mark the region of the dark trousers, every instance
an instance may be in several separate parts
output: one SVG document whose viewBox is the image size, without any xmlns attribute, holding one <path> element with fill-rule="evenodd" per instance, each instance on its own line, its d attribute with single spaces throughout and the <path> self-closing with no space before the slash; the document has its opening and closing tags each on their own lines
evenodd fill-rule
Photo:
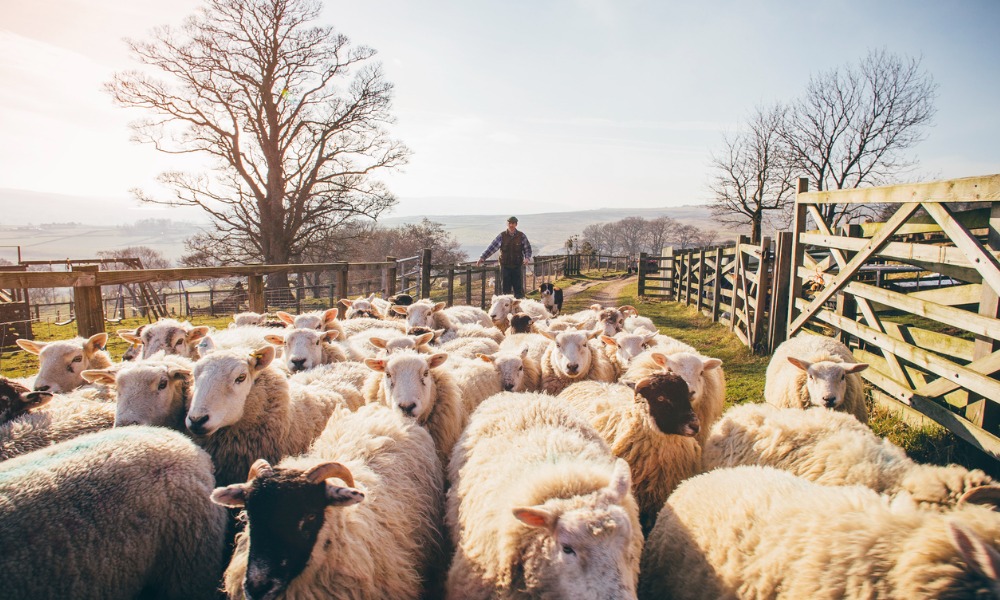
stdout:
<svg viewBox="0 0 1000 600">
<path fill-rule="evenodd" d="M 524 298 L 524 291 L 522 267 L 516 266 L 514 267 L 501 267 L 502 289 L 502 294 L 512 294 L 517 298 Z"/>
</svg>

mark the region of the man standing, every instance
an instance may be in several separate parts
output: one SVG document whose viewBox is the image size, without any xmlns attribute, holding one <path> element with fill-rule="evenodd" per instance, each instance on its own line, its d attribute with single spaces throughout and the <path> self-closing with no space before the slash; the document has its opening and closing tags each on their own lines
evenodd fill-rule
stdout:
<svg viewBox="0 0 1000 600">
<path fill-rule="evenodd" d="M 499 261 L 501 266 L 502 294 L 512 294 L 517 298 L 524 298 L 524 292 L 522 266 L 528 264 L 532 256 L 531 246 L 525 234 L 517 230 L 518 219 L 512 215 L 507 221 L 507 229 L 499 234 L 479 258 L 476 266 L 481 266 L 485 260 L 499 249 L 500 253 Z"/>
</svg>

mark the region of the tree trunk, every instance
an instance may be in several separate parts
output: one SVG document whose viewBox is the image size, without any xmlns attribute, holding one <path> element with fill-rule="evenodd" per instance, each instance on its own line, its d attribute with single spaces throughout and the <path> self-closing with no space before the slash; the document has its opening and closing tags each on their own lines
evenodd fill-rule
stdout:
<svg viewBox="0 0 1000 600">
<path fill-rule="evenodd" d="M 751 242 L 756 245 L 760 244 L 762 231 L 762 214 L 758 212 L 751 217 Z"/>
</svg>

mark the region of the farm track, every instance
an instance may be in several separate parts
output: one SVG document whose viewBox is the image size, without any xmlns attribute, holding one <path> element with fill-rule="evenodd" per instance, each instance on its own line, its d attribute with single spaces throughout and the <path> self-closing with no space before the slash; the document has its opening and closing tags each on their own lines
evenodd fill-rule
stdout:
<svg viewBox="0 0 1000 600">
<path fill-rule="evenodd" d="M 610 284 L 605 281 L 588 281 L 575 284 L 566 289 L 564 292 L 568 298 L 581 294 L 585 296 L 594 303 L 598 303 L 604 306 L 613 305 L 617 305 L 623 289 L 637 280 L 637 275 L 613 279 Z M 587 290 L 598 285 L 604 285 L 601 289 L 596 291 L 591 294 Z"/>
</svg>

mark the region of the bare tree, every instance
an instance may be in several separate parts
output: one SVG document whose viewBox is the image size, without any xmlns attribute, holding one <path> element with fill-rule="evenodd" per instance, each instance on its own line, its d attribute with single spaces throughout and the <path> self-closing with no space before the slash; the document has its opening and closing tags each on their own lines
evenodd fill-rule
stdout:
<svg viewBox="0 0 1000 600">
<path fill-rule="evenodd" d="M 790 153 L 790 158 L 798 172 L 807 174 L 818 190 L 851 188 L 887 183 L 913 167 L 917 162 L 903 153 L 925 138 L 924 130 L 931 122 L 936 111 L 934 104 L 937 87 L 932 78 L 922 67 L 920 59 L 899 56 L 883 50 L 873 50 L 855 66 L 833 70 L 811 77 L 805 94 L 791 105 L 782 134 Z M 850 214 L 851 206 L 827 204 L 821 208 L 826 222 L 834 225 Z"/>
<path fill-rule="evenodd" d="M 645 247 L 650 254 L 659 255 L 664 247 L 672 232 L 678 225 L 676 221 L 669 217 L 663 216 L 647 221 L 645 225 Z"/>
<path fill-rule="evenodd" d="M 621 245 L 622 254 L 630 256 L 637 256 L 644 248 L 646 240 L 646 220 L 641 217 L 627 217 L 615 223 Z"/>
<path fill-rule="evenodd" d="M 221 263 L 263 262 L 273 264 L 288 262 L 319 236 L 357 216 L 375 218 L 395 202 L 391 193 L 370 175 L 405 163 L 410 151 L 388 135 L 383 126 L 392 121 L 390 110 L 391 84 L 386 81 L 370 47 L 349 47 L 349 40 L 329 27 L 312 26 L 322 7 L 315 0 L 206 0 L 205 6 L 185 21 L 180 31 L 167 27 L 155 29 L 151 41 L 128 41 L 133 55 L 150 69 L 117 73 L 106 87 L 118 105 L 144 109 L 155 116 L 133 123 L 133 139 L 172 154 L 194 153 L 214 158 L 217 166 L 213 174 L 163 173 L 159 180 L 174 190 L 174 198 L 159 201 L 135 189 L 136 197 L 146 201 L 203 208 L 212 218 L 212 229 L 188 241 L 194 256 Z M 287 274 L 269 276 L 268 288 L 287 288 Z M 150 71 L 163 75 L 164 81 L 149 75 Z"/>
<path fill-rule="evenodd" d="M 741 130 L 734 134 L 724 136 L 724 148 L 721 153 L 712 156 L 711 165 L 715 172 L 709 187 L 712 193 L 711 212 L 724 223 L 741 226 L 749 223 L 753 242 L 759 244 L 765 222 L 779 229 L 787 227 L 790 213 L 787 209 L 793 200 L 792 167 L 783 147 L 781 136 L 785 109 L 776 105 L 769 108 L 757 107 Z"/>
</svg>

